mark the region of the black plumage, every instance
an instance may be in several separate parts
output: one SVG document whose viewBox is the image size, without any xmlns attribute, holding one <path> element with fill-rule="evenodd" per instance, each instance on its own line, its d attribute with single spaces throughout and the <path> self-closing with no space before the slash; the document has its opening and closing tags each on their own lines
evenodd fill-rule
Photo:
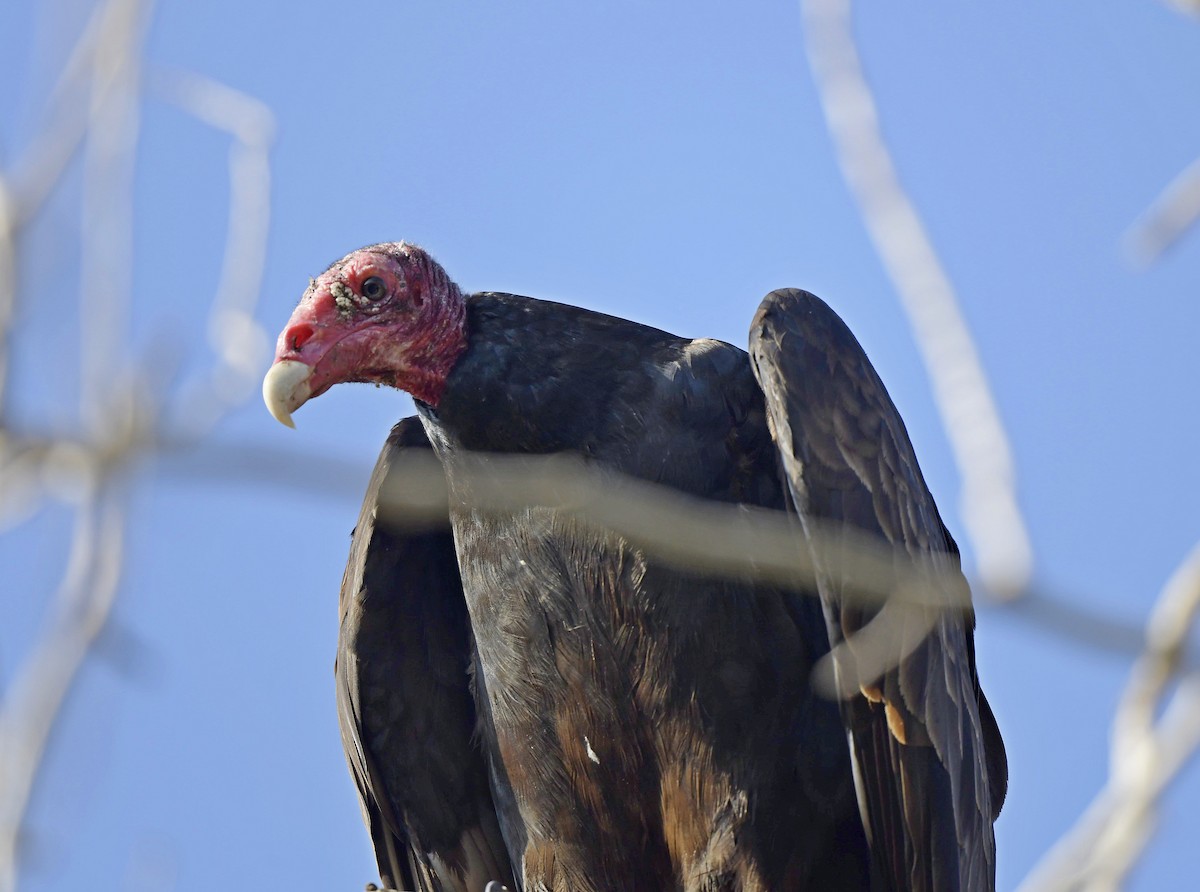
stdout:
<svg viewBox="0 0 1200 892">
<path fill-rule="evenodd" d="M 992 825 L 1002 806 L 1007 784 L 1007 762 L 998 726 L 980 687 L 975 664 L 973 611 L 952 608 L 970 601 L 957 549 L 926 486 L 902 420 L 861 347 L 840 318 L 813 294 L 789 288 L 769 295 L 754 319 L 750 341 L 752 364 L 763 389 L 790 496 L 806 527 L 844 528 L 869 534 L 935 571 L 924 594 L 943 607 L 890 603 L 878 610 L 846 597 L 846 586 L 838 570 L 827 570 L 821 549 L 812 549 L 830 642 L 843 642 L 878 618 L 906 657 L 880 677 L 871 673 L 856 684 L 862 693 L 842 702 L 864 790 L 860 803 L 888 889 L 978 889 L 994 887 L 995 853 Z M 851 676 L 856 672 L 854 646 L 847 646 L 837 671 Z"/>
<path fill-rule="evenodd" d="M 386 882 L 412 882 L 422 889 L 476 888 L 421 864 L 462 862 L 462 840 L 489 854 L 492 877 L 529 890 L 941 890 L 994 888 L 995 854 L 992 826 L 1006 783 L 1002 742 L 975 675 L 972 614 L 963 604 L 957 551 L 927 490 L 899 415 L 854 337 L 826 305 L 803 291 L 769 294 L 751 328 L 751 355 L 717 340 L 691 341 L 601 313 L 492 292 L 465 297 L 465 348 L 417 410 L 451 489 L 452 554 L 447 534 L 386 530 L 374 522 L 376 500 L 394 450 L 424 445 L 411 419 L 395 429 L 368 491 L 346 575 L 338 675 L 343 734 Z M 852 599 L 841 569 L 814 547 L 818 595 L 745 579 L 681 571 L 549 507 L 491 510 L 474 504 L 464 458 L 479 453 L 546 454 L 571 451 L 600 466 L 702 498 L 795 512 L 803 529 L 865 531 L 939 571 L 946 609 L 889 602 L 882 610 Z M 905 658 L 879 675 L 857 678 L 853 635 L 875 619 L 894 627 Z M 841 705 L 816 693 L 810 675 L 833 642 L 839 680 L 857 682 Z M 297 323 L 281 337 L 280 359 L 304 360 L 303 340 Z M 515 876 L 495 843 L 501 832 Z"/>
<path fill-rule="evenodd" d="M 395 425 L 377 461 L 354 533 L 340 597 L 340 629 L 335 672 L 339 723 L 344 748 L 377 858 L 381 879 L 387 889 L 452 890 L 438 876 L 458 875 L 479 891 L 487 881 L 512 877 L 490 792 L 486 761 L 474 738 L 477 710 L 467 683 L 473 643 L 452 537 L 447 528 L 397 529 L 381 518 L 381 491 L 393 465 L 406 450 L 430 448 L 419 420 L 408 418 Z"/>
</svg>

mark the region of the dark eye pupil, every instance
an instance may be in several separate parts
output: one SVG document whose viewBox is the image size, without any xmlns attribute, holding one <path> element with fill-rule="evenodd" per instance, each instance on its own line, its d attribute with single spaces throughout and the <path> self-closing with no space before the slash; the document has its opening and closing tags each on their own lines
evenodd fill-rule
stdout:
<svg viewBox="0 0 1200 892">
<path fill-rule="evenodd" d="M 361 292 L 368 300 L 375 301 L 380 299 L 386 294 L 386 287 L 384 281 L 379 276 L 372 276 L 363 281 L 361 288 Z"/>
</svg>

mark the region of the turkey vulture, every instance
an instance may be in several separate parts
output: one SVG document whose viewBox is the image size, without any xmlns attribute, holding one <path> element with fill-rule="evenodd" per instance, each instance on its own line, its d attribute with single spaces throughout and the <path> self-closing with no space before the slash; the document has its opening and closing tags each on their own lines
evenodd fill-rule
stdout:
<svg viewBox="0 0 1200 892">
<path fill-rule="evenodd" d="M 643 325 L 552 302 L 488 292 L 465 296 L 427 252 L 406 243 L 383 243 L 352 252 L 313 280 L 281 336 L 263 388 L 267 407 L 285 425 L 299 406 L 341 381 L 387 384 L 410 392 L 452 497 L 447 533 L 394 530 L 378 522 L 378 496 L 397 453 L 427 445 L 412 419 L 395 428 L 367 493 L 343 587 L 338 689 L 343 736 L 385 883 L 478 892 L 483 879 L 531 890 L 976 890 L 995 888 L 994 822 L 1005 796 L 1006 766 L 1002 740 L 975 673 L 972 612 L 956 549 L 921 475 L 904 424 L 860 346 L 836 314 L 812 294 L 788 288 L 766 296 L 752 324 L 749 354 L 720 341 L 683 339 Z M 542 455 L 570 451 L 588 464 L 704 499 L 785 511 L 797 517 L 796 549 L 811 552 L 815 592 L 737 574 L 682 569 L 565 511 L 537 505 L 506 509 L 472 503 L 472 478 L 481 454 Z M 829 542 L 866 534 L 893 548 L 896 565 L 923 569 L 923 597 L 866 601 Z M 814 679 L 830 654 L 841 701 L 820 694 Z"/>
</svg>

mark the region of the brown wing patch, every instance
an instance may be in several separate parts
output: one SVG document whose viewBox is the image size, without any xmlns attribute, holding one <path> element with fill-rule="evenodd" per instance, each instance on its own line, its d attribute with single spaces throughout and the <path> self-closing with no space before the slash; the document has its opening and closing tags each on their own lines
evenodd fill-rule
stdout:
<svg viewBox="0 0 1200 892">
<path fill-rule="evenodd" d="M 904 719 L 899 710 L 891 703 L 885 703 L 885 711 L 888 728 L 893 736 L 900 744 L 905 745 L 908 743 Z"/>
</svg>

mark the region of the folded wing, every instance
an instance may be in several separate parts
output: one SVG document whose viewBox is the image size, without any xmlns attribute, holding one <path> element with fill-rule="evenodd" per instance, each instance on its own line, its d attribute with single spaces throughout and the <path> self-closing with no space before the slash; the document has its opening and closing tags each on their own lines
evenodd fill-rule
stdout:
<svg viewBox="0 0 1200 892">
<path fill-rule="evenodd" d="M 479 892 L 493 879 L 515 887 L 490 792 L 486 762 L 474 738 L 476 714 L 468 676 L 474 648 L 449 522 L 439 529 L 410 530 L 387 522 L 380 491 L 404 491 L 386 483 L 398 459 L 406 450 L 430 448 L 419 419 L 409 417 L 393 428 L 372 476 L 354 533 L 340 598 L 341 624 L 335 670 L 339 719 L 345 751 L 385 887 L 426 892 Z"/>
<path fill-rule="evenodd" d="M 764 395 L 786 483 L 812 550 L 839 689 L 845 693 L 842 709 L 849 733 L 860 806 L 877 873 L 887 888 L 897 890 L 982 890 L 995 888 L 995 848 L 992 824 L 1003 802 L 1007 772 L 1002 739 L 976 676 L 969 590 L 959 568 L 959 555 L 923 479 L 902 420 L 867 357 L 847 327 L 825 303 L 805 291 L 786 289 L 773 292 L 761 304 L 750 333 L 751 362 Z M 864 598 L 843 548 L 861 537 L 892 550 L 897 579 L 927 573 L 917 604 L 894 595 L 881 601 Z"/>
</svg>

